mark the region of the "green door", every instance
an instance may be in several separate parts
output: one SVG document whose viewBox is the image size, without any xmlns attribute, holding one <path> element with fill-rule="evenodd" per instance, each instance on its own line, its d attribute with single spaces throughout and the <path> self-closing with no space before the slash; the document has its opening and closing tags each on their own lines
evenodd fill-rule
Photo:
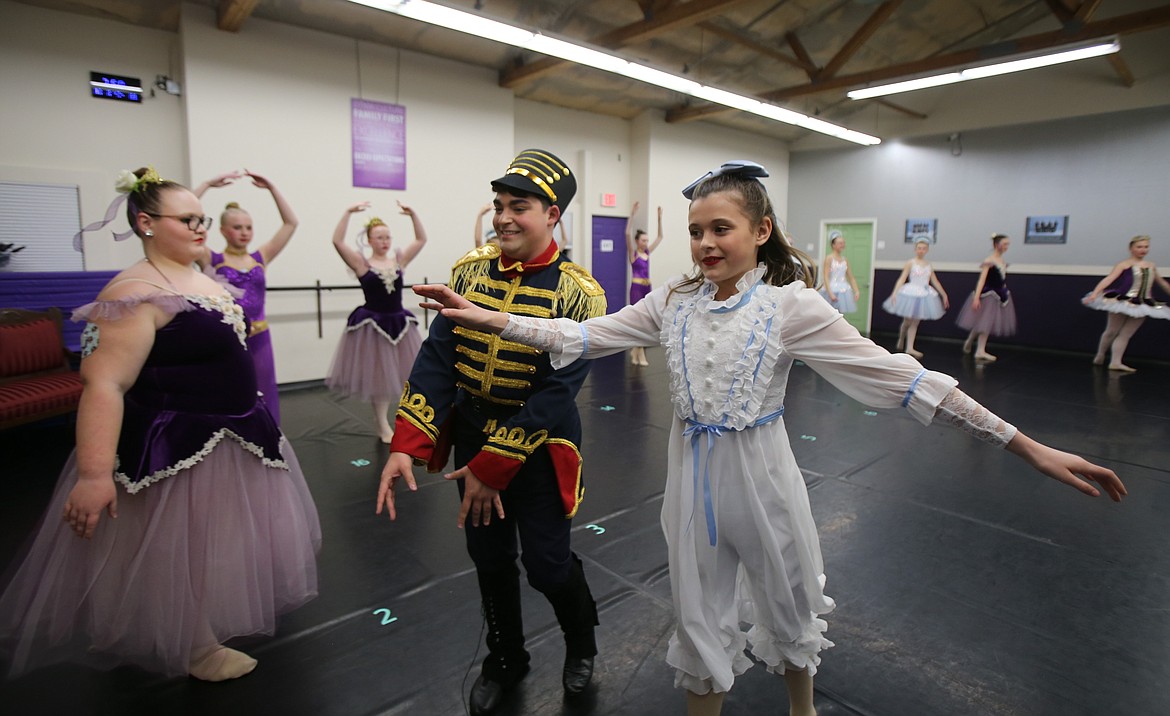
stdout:
<svg viewBox="0 0 1170 716">
<path fill-rule="evenodd" d="M 840 231 L 847 244 L 843 253 L 858 284 L 860 291 L 857 311 L 845 315 L 846 320 L 863 334 L 868 336 L 870 325 L 872 271 L 874 252 L 875 220 L 843 220 L 842 221 L 822 222 L 821 241 L 821 264 L 831 250 L 827 238 L 832 231 Z"/>
</svg>

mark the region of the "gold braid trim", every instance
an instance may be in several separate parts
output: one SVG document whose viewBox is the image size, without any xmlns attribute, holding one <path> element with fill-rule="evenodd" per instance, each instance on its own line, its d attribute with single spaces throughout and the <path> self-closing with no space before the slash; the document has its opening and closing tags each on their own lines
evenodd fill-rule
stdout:
<svg viewBox="0 0 1170 716">
<path fill-rule="evenodd" d="M 549 444 L 559 444 L 569 446 L 577 456 L 578 460 L 578 464 L 574 491 L 575 495 L 575 503 L 572 511 L 566 514 L 566 519 L 570 519 L 574 517 L 577 512 L 585 494 L 585 489 L 581 481 L 583 460 L 577 445 L 569 440 L 562 438 L 549 438 L 546 442 Z"/>
<path fill-rule="evenodd" d="M 427 404 L 426 396 L 421 393 L 411 393 L 409 381 L 404 384 L 404 391 L 396 415 L 401 417 L 424 433 L 433 442 L 437 441 L 439 430 L 434 422 L 435 412 L 433 408 Z"/>
<path fill-rule="evenodd" d="M 541 429 L 528 435 L 522 427 L 510 427 L 502 426 L 492 433 L 482 450 L 488 452 L 512 459 L 517 459 L 522 462 L 548 439 L 548 430 Z"/>
<path fill-rule="evenodd" d="M 561 275 L 557 291 L 560 306 L 554 306 L 553 313 L 561 315 L 579 322 L 605 314 L 607 304 L 604 290 L 596 280 L 582 267 L 571 262 L 565 262 L 560 265 Z"/>
</svg>

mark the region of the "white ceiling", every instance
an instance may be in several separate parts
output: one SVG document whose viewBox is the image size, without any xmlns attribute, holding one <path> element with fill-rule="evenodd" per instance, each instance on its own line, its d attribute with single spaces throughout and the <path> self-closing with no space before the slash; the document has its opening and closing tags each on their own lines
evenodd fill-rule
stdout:
<svg viewBox="0 0 1170 716">
<path fill-rule="evenodd" d="M 885 138 L 941 133 L 1170 103 L 1170 4 L 1165 0 L 665 0 L 445 0 L 444 4 L 609 49 L 631 59 L 735 92 L 774 100 L 777 104 Z M 688 105 L 682 95 L 596 70 L 563 65 L 539 74 L 544 57 L 339 0 L 188 0 L 218 10 L 221 26 L 246 32 L 249 21 L 257 17 L 493 68 L 519 98 L 631 119 L 648 108 L 662 111 L 669 121 L 706 121 L 804 145 L 818 142 L 806 131 L 694 100 Z M 854 102 L 844 94 L 881 74 L 882 82 L 923 72 L 931 64 L 949 65 L 995 51 L 996 42 L 1014 41 L 1019 46 L 1053 46 L 1076 39 L 1117 33 L 1124 49 L 1117 56 L 891 97 Z M 172 31 L 178 28 L 180 0 L 21 0 L 27 4 Z"/>
</svg>

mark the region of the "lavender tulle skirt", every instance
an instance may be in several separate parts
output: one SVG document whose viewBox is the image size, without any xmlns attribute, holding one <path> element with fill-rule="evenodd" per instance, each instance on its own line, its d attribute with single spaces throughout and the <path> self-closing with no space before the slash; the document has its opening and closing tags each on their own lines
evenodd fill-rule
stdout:
<svg viewBox="0 0 1170 716">
<path fill-rule="evenodd" d="M 1017 326 L 1014 305 L 1009 294 L 1007 302 L 1002 301 L 996 292 L 990 291 L 982 294 L 979 309 L 972 308 L 974 293 L 970 294 L 962 307 L 956 320 L 956 325 L 965 330 L 997 336 L 1009 336 L 1015 334 Z"/>
<path fill-rule="evenodd" d="M 374 321 L 365 321 L 356 326 L 348 327 L 342 337 L 325 382 L 329 388 L 345 395 L 353 396 L 368 402 L 381 401 L 396 402 L 400 397 L 422 343 L 422 336 L 413 321 L 407 322 L 394 341 Z"/>
<path fill-rule="evenodd" d="M 0 655 L 11 677 L 48 663 L 71 660 L 104 669 L 127 663 L 170 676 L 185 675 L 193 652 L 237 636 L 274 633 L 278 616 L 317 596 L 316 554 L 321 538 L 317 513 L 296 457 L 286 441 L 281 450 L 290 470 L 268 467 L 231 438 L 223 440 L 205 459 L 132 495 L 118 487 L 116 520 L 104 513 L 91 541 L 78 538 L 62 520 L 63 506 L 77 478 L 76 454 L 70 456 L 26 556 L 15 569 L 0 598 Z"/>
<path fill-rule="evenodd" d="M 252 357 L 257 376 L 257 387 L 264 397 L 264 402 L 278 426 L 280 421 L 279 396 L 278 392 L 271 335 L 270 331 L 266 330 L 247 338 L 248 350 Z"/>
</svg>

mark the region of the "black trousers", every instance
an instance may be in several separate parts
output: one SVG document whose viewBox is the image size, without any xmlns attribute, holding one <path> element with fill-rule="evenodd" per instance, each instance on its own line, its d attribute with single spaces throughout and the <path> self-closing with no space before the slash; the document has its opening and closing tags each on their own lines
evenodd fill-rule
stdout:
<svg viewBox="0 0 1170 716">
<path fill-rule="evenodd" d="M 519 556 L 525 568 L 528 580 L 532 587 L 546 594 L 555 592 L 570 581 L 574 560 L 570 544 L 571 519 L 566 519 L 551 458 L 543 445 L 532 453 L 501 496 L 506 517 L 502 519 L 493 513 L 490 525 L 471 526 L 470 515 L 464 527 L 468 554 L 480 572 L 508 570 Z M 477 424 L 456 415 L 454 436 L 455 464 L 458 468 L 465 466 L 481 449 L 488 437 Z M 460 500 L 465 492 L 463 480 L 458 481 Z"/>
</svg>

